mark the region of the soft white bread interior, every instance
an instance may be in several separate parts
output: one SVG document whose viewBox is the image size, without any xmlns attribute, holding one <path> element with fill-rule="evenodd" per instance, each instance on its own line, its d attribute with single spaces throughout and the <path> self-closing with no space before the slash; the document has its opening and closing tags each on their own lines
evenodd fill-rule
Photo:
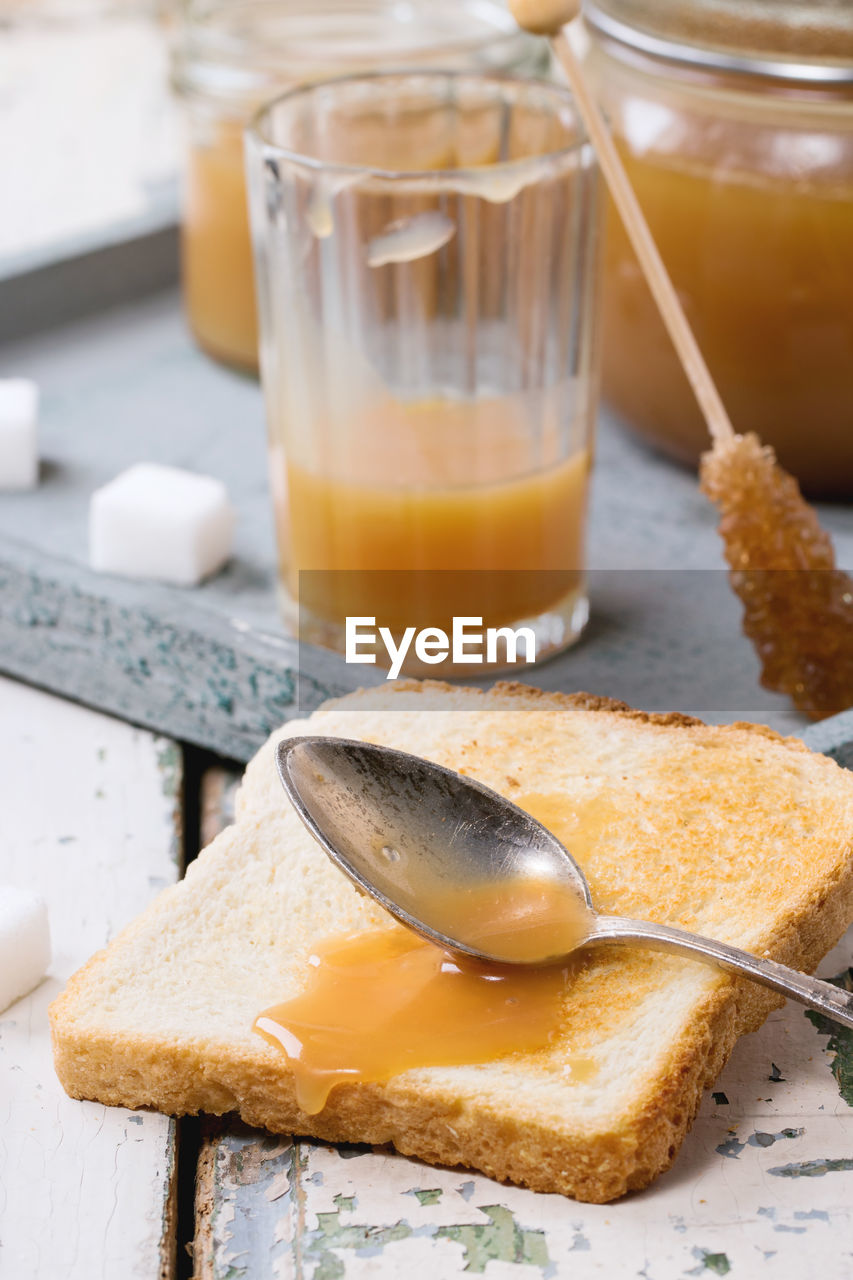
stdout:
<svg viewBox="0 0 853 1280">
<path fill-rule="evenodd" d="M 56 1070 L 72 1096 L 175 1113 L 236 1111 L 250 1124 L 327 1139 L 386 1144 L 427 1161 L 471 1166 L 497 1178 L 601 1202 L 644 1186 L 671 1163 L 698 1106 L 741 1033 L 757 1028 L 780 997 L 687 959 L 617 948 L 593 952 L 567 994 L 559 1035 L 549 1049 L 470 1066 L 411 1070 L 384 1083 L 337 1086 L 318 1116 L 300 1112 L 285 1057 L 251 1030 L 256 1014 L 302 989 L 310 947 L 323 935 L 388 922 L 382 910 L 357 893 L 309 836 L 284 797 L 274 766 L 274 745 L 284 734 L 330 734 L 386 743 L 461 770 L 521 803 L 529 796 L 557 798 L 578 836 L 575 846 L 600 911 L 670 922 L 811 971 L 853 918 L 853 776 L 795 741 L 754 726 L 708 727 L 680 716 L 652 717 L 600 698 L 549 694 L 514 684 L 483 691 L 409 682 L 344 698 L 274 735 L 248 766 L 238 799 L 238 819 L 197 858 L 181 883 L 169 889 L 75 976 L 51 1008 Z M 594 1060 L 594 1072 L 572 1076 L 571 1062 L 578 1055 Z"/>
</svg>

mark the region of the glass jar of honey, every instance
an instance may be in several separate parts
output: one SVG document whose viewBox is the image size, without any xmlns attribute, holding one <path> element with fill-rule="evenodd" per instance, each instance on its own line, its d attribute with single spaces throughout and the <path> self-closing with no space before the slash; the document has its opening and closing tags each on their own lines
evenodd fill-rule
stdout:
<svg viewBox="0 0 853 1280">
<path fill-rule="evenodd" d="M 434 66 L 534 73 L 546 59 L 546 44 L 520 32 L 500 0 L 439 0 L 401 4 L 394 0 L 197 0 L 186 0 L 175 46 L 172 81 L 187 107 L 189 145 L 183 219 L 182 266 L 185 307 L 192 332 L 204 350 L 224 363 L 255 373 L 258 339 L 243 161 L 243 130 L 260 104 L 296 84 L 367 69 Z"/>
<path fill-rule="evenodd" d="M 853 21 L 843 0 L 598 0 L 584 7 L 584 20 L 575 33 L 647 218 L 737 431 L 756 431 L 812 496 L 853 497 L 853 135 Z M 610 212 L 605 260 L 603 392 L 606 399 L 648 442 L 691 464 L 707 445 L 707 431 L 615 212 Z"/>
</svg>

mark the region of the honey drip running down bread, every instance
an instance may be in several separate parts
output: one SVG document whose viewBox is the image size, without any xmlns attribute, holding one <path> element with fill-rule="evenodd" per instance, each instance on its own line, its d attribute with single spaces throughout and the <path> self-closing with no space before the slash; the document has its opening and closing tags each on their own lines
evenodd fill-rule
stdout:
<svg viewBox="0 0 853 1280">
<path fill-rule="evenodd" d="M 546 1047 L 557 1032 L 574 964 L 537 969 L 489 966 L 452 957 L 398 925 L 325 940 L 309 956 L 306 989 L 295 999 L 264 1011 L 255 1021 L 255 1030 L 283 1050 L 294 1076 L 298 1103 L 308 1116 L 321 1112 L 333 1088 L 341 1083 L 385 1081 L 410 1069 L 492 1062 L 513 1053 L 530 1053 Z M 584 1056 L 582 1074 L 594 1071 L 594 1059 Z M 578 1061 L 572 1064 L 572 1079 L 578 1078 Z"/>
<path fill-rule="evenodd" d="M 411 1068 L 493 1061 L 512 1052 L 532 1051 L 546 1046 L 559 1028 L 561 1011 L 578 958 L 566 959 L 589 933 L 593 916 L 573 885 L 533 877 L 521 880 L 512 899 L 497 893 L 492 885 L 457 886 L 451 894 L 430 895 L 430 917 L 441 921 L 447 937 L 460 937 L 509 963 L 489 964 L 450 955 L 399 925 L 325 940 L 309 955 L 306 987 L 296 999 L 266 1010 L 255 1021 L 255 1030 L 282 1049 L 295 1076 L 297 1099 L 308 1115 L 321 1111 L 334 1085 L 343 1082 L 385 1080 Z M 557 965 L 526 967 L 527 960 L 544 955 L 561 959 Z M 521 805 L 535 816 L 541 797 L 522 797 Z M 594 1069 L 593 1059 L 583 1059 L 585 1072 Z M 573 1079 L 580 1071 L 577 1059 L 571 1064 Z"/>
<path fill-rule="evenodd" d="M 683 927 L 811 971 L 853 918 L 853 775 L 797 742 L 753 726 L 712 727 L 678 716 L 648 716 L 600 698 L 545 693 L 519 684 L 480 690 L 406 682 L 348 696 L 274 735 L 248 766 L 238 797 L 237 818 L 189 867 L 185 879 L 165 892 L 71 980 L 51 1011 L 56 1072 L 74 1097 L 177 1114 L 238 1112 L 248 1124 L 335 1141 L 386 1143 L 428 1162 L 472 1167 L 496 1178 L 600 1203 L 647 1185 L 673 1161 L 707 1087 L 711 1086 L 740 1034 L 757 1028 L 781 997 L 685 958 L 619 947 L 591 950 L 560 992 L 554 1034 L 491 1061 L 409 1068 L 385 1080 L 339 1081 L 317 1113 L 302 1105 L 285 1054 L 252 1029 L 258 1014 L 304 993 L 310 957 L 326 937 L 389 928 L 386 912 L 354 888 L 316 844 L 283 794 L 275 766 L 275 746 L 284 734 L 325 734 L 382 743 L 465 773 L 533 811 L 578 858 L 599 911 Z"/>
</svg>

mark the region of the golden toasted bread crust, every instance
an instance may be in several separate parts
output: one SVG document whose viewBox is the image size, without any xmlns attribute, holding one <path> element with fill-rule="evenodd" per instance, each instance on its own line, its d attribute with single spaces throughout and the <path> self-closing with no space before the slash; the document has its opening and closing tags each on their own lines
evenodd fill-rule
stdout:
<svg viewBox="0 0 853 1280">
<path fill-rule="evenodd" d="M 292 814 L 283 811 L 272 772 L 272 741 L 247 768 L 237 825 L 222 834 L 173 887 L 75 975 L 50 1010 L 56 1069 L 68 1093 L 113 1104 L 154 1107 L 174 1114 L 237 1111 L 247 1123 L 324 1139 L 394 1144 L 400 1151 L 434 1163 L 472 1166 L 495 1178 L 600 1203 L 643 1187 L 670 1165 L 709 1087 L 741 1034 L 757 1028 L 781 997 L 688 961 L 611 947 L 595 953 L 570 995 L 560 1040 L 549 1054 L 521 1055 L 498 1064 L 407 1072 L 384 1083 L 337 1086 L 321 1114 L 307 1117 L 299 1108 L 285 1059 L 250 1030 L 254 1014 L 280 996 L 279 983 L 300 984 L 306 950 L 318 929 L 362 927 L 381 918 L 316 851 Z M 704 899 L 694 922 L 806 971 L 813 970 L 853 918 L 853 777 L 799 743 L 758 726 L 709 727 L 687 716 L 648 714 L 596 695 L 547 693 L 519 684 L 500 684 L 489 692 L 407 680 L 381 692 L 364 691 L 329 705 L 299 729 L 380 740 L 454 764 L 516 798 L 532 784 L 564 787 L 585 801 L 622 796 L 628 816 L 614 810 L 612 829 L 627 832 L 613 857 L 599 851 L 584 865 L 606 910 L 626 910 L 635 900 L 647 914 L 691 927 L 692 894 Z M 600 1076 L 588 1087 L 565 1082 L 560 1064 L 586 1037 L 601 1060 Z M 276 913 L 287 907 L 289 938 L 282 940 L 263 913 L 272 893 Z M 662 845 L 676 849 L 671 861 L 645 867 Z M 229 963 L 241 976 L 237 993 L 228 986 Z M 442 712 L 437 727 L 416 709 Z M 651 831 L 630 827 L 633 810 Z M 520 709 L 525 719 L 490 715 Z M 662 894 L 665 875 L 676 887 Z M 630 884 L 617 881 L 627 866 Z"/>
</svg>

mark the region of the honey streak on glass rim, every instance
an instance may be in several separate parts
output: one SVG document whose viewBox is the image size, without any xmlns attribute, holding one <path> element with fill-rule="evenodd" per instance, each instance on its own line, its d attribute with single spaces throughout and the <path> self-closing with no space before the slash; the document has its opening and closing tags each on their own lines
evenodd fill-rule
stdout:
<svg viewBox="0 0 853 1280">
<path fill-rule="evenodd" d="M 246 131 L 264 147 L 265 152 L 307 171 L 376 178 L 402 185 L 409 182 L 433 186 L 480 180 L 486 175 L 521 178 L 529 171 L 532 181 L 538 173 L 580 154 L 590 143 L 576 109 L 570 90 L 547 82 L 487 71 L 404 70 L 345 74 L 296 86 L 262 106 L 250 120 Z M 377 166 L 321 159 L 277 142 L 268 133 L 271 120 L 283 106 L 336 87 L 391 84 L 395 81 L 401 82 L 401 88 L 417 90 L 418 86 L 463 85 L 467 82 L 474 88 L 512 89 L 527 106 L 540 102 L 554 111 L 553 119 L 575 134 L 574 141 L 565 146 L 512 160 L 499 160 L 485 165 L 427 169 L 387 169 Z M 468 103 L 455 96 L 426 103 L 427 108 L 452 107 L 461 112 L 501 104 L 498 94 L 493 100 Z M 568 109 L 571 115 L 571 127 L 560 109 Z"/>
</svg>

